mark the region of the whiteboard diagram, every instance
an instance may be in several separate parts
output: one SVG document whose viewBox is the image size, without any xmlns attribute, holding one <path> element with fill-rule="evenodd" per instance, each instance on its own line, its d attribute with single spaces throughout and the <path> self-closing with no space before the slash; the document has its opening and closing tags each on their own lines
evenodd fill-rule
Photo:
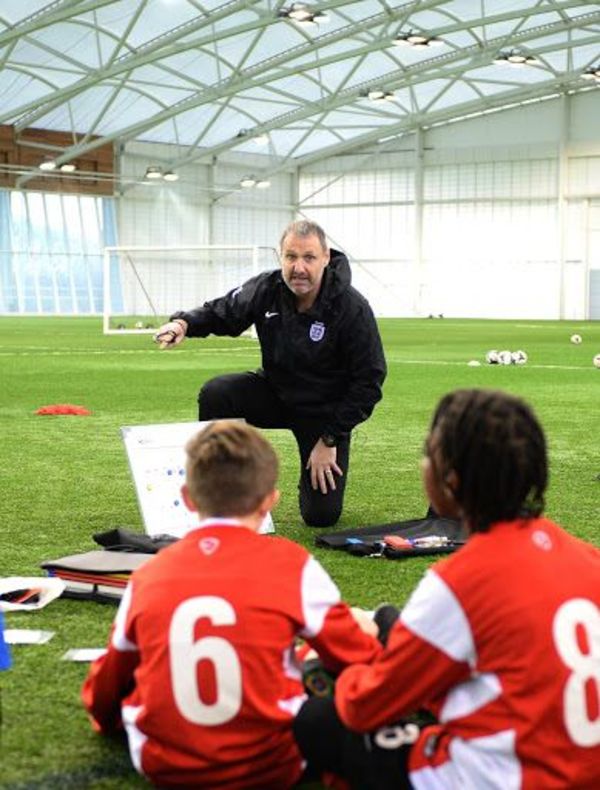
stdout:
<svg viewBox="0 0 600 790">
<path fill-rule="evenodd" d="M 150 535 L 167 534 L 180 537 L 198 524 L 198 515 L 187 509 L 181 495 L 181 487 L 185 480 L 185 446 L 188 440 L 209 423 L 196 421 L 192 422 L 121 427 L 121 433 L 125 446 L 146 533 Z M 262 534 L 275 532 L 272 518 L 269 513 L 258 531 Z"/>
</svg>

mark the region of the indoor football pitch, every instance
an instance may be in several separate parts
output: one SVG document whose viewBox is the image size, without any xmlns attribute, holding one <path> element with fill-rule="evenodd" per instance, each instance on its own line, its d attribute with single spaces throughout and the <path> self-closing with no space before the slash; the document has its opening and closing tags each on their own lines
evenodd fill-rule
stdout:
<svg viewBox="0 0 600 790">
<path fill-rule="evenodd" d="M 199 385 L 214 375 L 259 367 L 258 342 L 248 338 L 189 340 L 176 349 L 160 352 L 149 335 L 102 336 L 99 318 L 1 318 L 0 323 L 0 425 L 2 440 L 2 471 L 0 576 L 41 575 L 40 562 L 96 548 L 91 535 L 118 526 L 142 531 L 142 522 L 120 430 L 121 426 L 195 421 Z M 431 414 L 439 398 L 451 389 L 466 387 L 500 388 L 522 396 L 533 406 L 546 431 L 551 461 L 546 514 L 576 535 L 600 546 L 600 371 L 591 362 L 600 351 L 600 322 L 491 321 L 426 318 L 418 320 L 385 319 L 380 322 L 389 369 L 383 399 L 370 419 L 355 430 L 345 508 L 339 530 L 423 517 L 428 507 L 420 483 L 419 461 Z M 39 612 L 5 614 L 5 627 L 40 629 L 56 632 L 47 644 L 12 647 L 13 669 L 0 675 L 2 712 L 0 788 L 130 788 L 146 786 L 131 767 L 123 743 L 99 738 L 90 728 L 78 696 L 88 665 L 61 660 L 68 648 L 103 647 L 115 609 L 114 605 L 58 599 Z M 314 546 L 315 530 L 301 525 L 297 503 L 298 458 L 293 437 L 283 430 L 268 433 L 281 458 L 281 501 L 273 516 L 277 533 L 308 546 L 334 577 L 348 603 L 371 609 L 383 600 L 401 604 L 431 562 L 431 558 L 394 560 L 355 557 Z M 524 350 L 529 358 L 525 365 L 488 365 L 484 356 L 490 350 Z M 39 416 L 35 410 L 51 404 L 75 404 L 89 409 L 90 415 Z M 583 338 L 579 345 L 569 342 L 575 332 Z"/>
</svg>

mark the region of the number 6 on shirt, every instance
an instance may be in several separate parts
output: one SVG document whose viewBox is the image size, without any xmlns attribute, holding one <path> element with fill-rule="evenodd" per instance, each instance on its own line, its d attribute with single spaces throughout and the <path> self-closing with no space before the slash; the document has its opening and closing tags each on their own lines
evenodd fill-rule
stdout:
<svg viewBox="0 0 600 790">
<path fill-rule="evenodd" d="M 169 631 L 169 646 L 170 668 L 175 704 L 183 717 L 194 724 L 212 726 L 223 724 L 234 718 L 240 710 L 242 702 L 242 678 L 239 658 L 231 643 L 222 637 L 206 636 L 194 641 L 195 624 L 201 618 L 208 618 L 213 625 L 233 625 L 236 621 L 236 615 L 232 606 L 223 598 L 212 596 L 201 596 L 188 599 L 177 607 L 172 618 Z M 214 702 L 207 704 L 200 697 L 197 680 L 197 665 L 202 660 L 210 660 L 214 666 L 216 697 Z"/>
</svg>

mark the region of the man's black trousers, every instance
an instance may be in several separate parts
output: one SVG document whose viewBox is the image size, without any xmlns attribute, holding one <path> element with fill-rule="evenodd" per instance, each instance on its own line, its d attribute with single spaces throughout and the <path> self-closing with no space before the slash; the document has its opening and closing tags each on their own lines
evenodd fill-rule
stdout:
<svg viewBox="0 0 600 790">
<path fill-rule="evenodd" d="M 341 514 L 349 464 L 350 444 L 350 434 L 341 437 L 338 444 L 336 462 L 343 472 L 341 477 L 334 473 L 336 489 L 325 494 L 318 490 L 313 490 L 306 465 L 312 449 L 324 431 L 325 421 L 331 412 L 326 413 L 321 417 L 305 417 L 291 411 L 278 397 L 264 377 L 252 372 L 220 376 L 206 382 L 201 389 L 198 397 L 200 421 L 227 418 L 243 418 L 249 423 L 260 428 L 282 428 L 291 430 L 297 441 L 300 457 L 299 504 L 301 515 L 308 526 L 325 527 L 335 525 Z"/>
</svg>

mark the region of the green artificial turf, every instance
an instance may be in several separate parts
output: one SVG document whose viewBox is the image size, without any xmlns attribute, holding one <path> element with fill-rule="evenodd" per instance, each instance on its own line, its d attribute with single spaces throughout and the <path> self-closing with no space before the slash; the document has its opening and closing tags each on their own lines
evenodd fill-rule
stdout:
<svg viewBox="0 0 600 790">
<path fill-rule="evenodd" d="M 0 503 L 0 576 L 40 574 L 39 562 L 95 548 L 91 534 L 114 527 L 143 528 L 119 428 L 124 426 L 196 420 L 196 392 L 204 380 L 217 374 L 257 367 L 260 359 L 256 342 L 246 338 L 187 341 L 180 348 L 161 353 L 146 335 L 103 337 L 99 319 L 0 318 L 0 425 L 2 440 L 2 495 Z M 600 324 L 591 322 L 493 321 L 437 319 L 387 320 L 380 321 L 389 368 L 383 399 L 371 419 L 355 431 L 346 506 L 339 529 L 421 517 L 427 510 L 419 475 L 419 455 L 432 411 L 440 396 L 453 388 L 476 386 L 500 388 L 522 395 L 533 405 L 547 432 L 551 469 L 546 513 L 577 535 L 599 545 L 598 504 L 600 497 L 600 371 L 592 366 L 593 355 L 600 352 Z M 55 630 L 55 638 L 45 645 L 12 647 L 13 669 L 0 675 L 2 707 L 0 788 L 133 788 L 145 785 L 132 770 L 122 745 L 93 735 L 79 701 L 79 691 L 88 666 L 60 661 L 67 648 L 103 646 L 115 610 L 113 606 L 59 599 L 37 613 L 7 613 L 5 626 Z M 397 561 L 357 558 L 314 547 L 314 531 L 301 524 L 296 501 L 298 462 L 294 440 L 285 430 L 268 433 L 280 455 L 282 500 L 274 515 L 277 532 L 309 547 L 334 577 L 348 602 L 370 608 L 383 600 L 402 603 L 430 563 L 426 558 Z M 484 353 L 490 349 L 524 349 L 530 357 L 526 366 L 486 366 Z M 92 416 L 35 416 L 37 408 L 58 402 L 87 406 Z M 584 337 L 581 346 L 568 342 L 574 331 Z M 471 358 L 483 362 L 479 368 L 466 365 Z"/>
</svg>

